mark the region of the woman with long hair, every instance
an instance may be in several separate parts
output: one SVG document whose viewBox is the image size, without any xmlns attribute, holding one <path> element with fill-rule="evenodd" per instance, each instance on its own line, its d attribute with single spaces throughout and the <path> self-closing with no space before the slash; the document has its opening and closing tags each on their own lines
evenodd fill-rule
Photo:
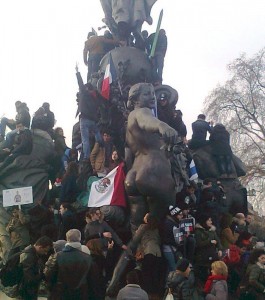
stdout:
<svg viewBox="0 0 265 300">
<path fill-rule="evenodd" d="M 78 195 L 80 191 L 77 185 L 76 181 L 78 177 L 78 164 L 75 162 L 70 162 L 67 169 L 65 174 L 62 180 L 62 185 L 60 199 L 60 203 L 65 202 L 72 203 L 76 201 L 77 195 Z"/>
</svg>

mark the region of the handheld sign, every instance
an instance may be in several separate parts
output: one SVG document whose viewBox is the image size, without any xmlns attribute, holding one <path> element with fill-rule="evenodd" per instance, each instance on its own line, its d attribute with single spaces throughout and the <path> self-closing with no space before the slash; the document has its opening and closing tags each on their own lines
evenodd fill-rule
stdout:
<svg viewBox="0 0 265 300">
<path fill-rule="evenodd" d="M 24 188 L 19 188 L 3 190 L 3 207 L 7 207 L 16 205 L 20 206 L 20 205 L 33 203 L 33 198 L 32 187 L 22 187 Z"/>
</svg>

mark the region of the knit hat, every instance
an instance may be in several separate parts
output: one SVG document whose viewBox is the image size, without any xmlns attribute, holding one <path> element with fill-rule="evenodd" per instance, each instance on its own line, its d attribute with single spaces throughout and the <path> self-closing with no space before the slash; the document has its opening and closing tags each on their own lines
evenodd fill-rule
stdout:
<svg viewBox="0 0 265 300">
<path fill-rule="evenodd" d="M 179 207 L 175 206 L 177 207 L 171 206 L 169 206 L 169 212 L 171 216 L 173 216 L 181 213 L 182 211 Z"/>
<path fill-rule="evenodd" d="M 65 246 L 66 242 L 66 240 L 58 240 L 55 242 L 53 242 L 53 247 L 56 253 L 62 251 L 62 250 Z"/>
<path fill-rule="evenodd" d="M 189 260 L 188 260 L 184 258 L 183 258 L 178 261 L 176 269 L 179 271 L 184 272 L 186 271 L 190 264 Z"/>
</svg>

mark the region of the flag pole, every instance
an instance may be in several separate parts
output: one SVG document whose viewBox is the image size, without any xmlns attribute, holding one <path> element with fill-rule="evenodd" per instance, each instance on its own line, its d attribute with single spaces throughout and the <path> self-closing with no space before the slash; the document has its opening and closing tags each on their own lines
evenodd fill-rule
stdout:
<svg viewBox="0 0 265 300">
<path fill-rule="evenodd" d="M 160 12 L 158 21 L 156 30 L 155 35 L 152 46 L 150 56 L 150 58 L 154 57 L 156 47 L 158 39 L 159 31 L 161 26 L 163 15 L 163 8 Z"/>
</svg>

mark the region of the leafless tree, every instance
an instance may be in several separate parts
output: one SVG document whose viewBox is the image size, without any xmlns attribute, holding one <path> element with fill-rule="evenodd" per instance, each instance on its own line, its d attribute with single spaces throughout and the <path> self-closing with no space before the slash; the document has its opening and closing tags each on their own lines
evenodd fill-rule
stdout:
<svg viewBox="0 0 265 300">
<path fill-rule="evenodd" d="M 264 48 L 251 58 L 247 58 L 245 53 L 228 65 L 228 69 L 231 75 L 230 79 L 226 81 L 224 85 L 219 85 L 209 94 L 204 103 L 204 109 L 208 119 L 212 119 L 216 123 L 220 123 L 224 124 L 231 135 L 231 144 L 235 154 L 238 155 L 247 166 L 247 175 L 241 180 L 245 184 L 256 189 L 257 195 L 254 200 L 255 204 L 260 207 L 264 196 L 263 187 L 265 183 L 265 48 Z"/>
</svg>

